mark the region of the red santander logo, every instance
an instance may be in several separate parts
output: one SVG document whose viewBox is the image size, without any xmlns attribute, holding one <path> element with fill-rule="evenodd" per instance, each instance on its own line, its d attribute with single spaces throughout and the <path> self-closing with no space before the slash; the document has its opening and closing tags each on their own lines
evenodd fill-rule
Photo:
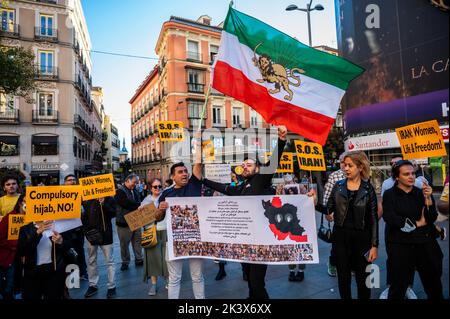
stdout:
<svg viewBox="0 0 450 319">
<path fill-rule="evenodd" d="M 355 146 L 350 140 L 349 142 L 348 149 L 351 151 L 352 150 L 356 147 Z"/>
</svg>

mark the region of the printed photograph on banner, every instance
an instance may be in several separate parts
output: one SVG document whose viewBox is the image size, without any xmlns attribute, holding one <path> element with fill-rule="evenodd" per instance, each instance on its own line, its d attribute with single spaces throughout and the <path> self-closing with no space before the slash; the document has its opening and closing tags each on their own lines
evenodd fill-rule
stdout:
<svg viewBox="0 0 450 319">
<path fill-rule="evenodd" d="M 81 218 L 81 186 L 77 185 L 78 186 L 49 186 L 27 187 L 26 192 L 26 215 L 25 219 L 27 223 L 31 222 L 42 221 L 66 219 L 77 219 Z"/>
<path fill-rule="evenodd" d="M 250 196 L 236 197 L 166 198 L 169 205 L 167 213 L 168 231 L 169 257 L 170 260 L 192 258 L 219 259 L 240 262 L 276 264 L 319 263 L 318 254 L 314 204 L 312 199 L 304 195 L 295 196 Z"/>
<path fill-rule="evenodd" d="M 184 139 L 184 135 L 183 122 L 181 121 L 158 121 L 156 124 L 158 131 L 159 137 L 161 142 L 176 141 L 183 141 Z"/>
<path fill-rule="evenodd" d="M 431 121 L 429 121 L 402 127 L 396 129 L 397 136 L 400 143 L 403 158 L 407 160 L 443 156 L 447 156 L 445 145 L 439 125 L 435 119 Z"/>
<path fill-rule="evenodd" d="M 295 140 L 295 146 L 297 157 L 297 161 L 301 170 L 312 171 L 326 171 L 326 164 L 323 150 L 322 145 L 318 144 L 318 143 Z"/>
<path fill-rule="evenodd" d="M 116 192 L 113 174 L 103 174 L 105 175 L 89 176 L 91 177 L 80 178 L 79 182 L 82 190 L 82 200 L 84 201 L 111 196 L 115 196 Z"/>
<path fill-rule="evenodd" d="M 283 189 L 283 193 L 286 195 L 297 195 L 299 194 L 304 195 L 308 193 L 309 189 L 309 184 L 307 183 L 301 183 L 299 184 L 288 184 L 284 185 Z"/>
</svg>

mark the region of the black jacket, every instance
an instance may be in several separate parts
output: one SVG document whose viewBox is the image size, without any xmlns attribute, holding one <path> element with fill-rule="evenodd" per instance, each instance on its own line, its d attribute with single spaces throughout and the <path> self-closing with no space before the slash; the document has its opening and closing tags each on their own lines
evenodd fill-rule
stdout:
<svg viewBox="0 0 450 319">
<path fill-rule="evenodd" d="M 37 235 L 37 229 L 33 223 L 31 223 L 20 228 L 19 234 L 18 251 L 18 257 L 25 257 L 24 270 L 24 276 L 36 276 L 37 251 L 37 247 L 43 235 Z M 65 272 L 65 268 L 66 264 L 65 259 L 70 248 L 70 243 L 64 239 L 62 245 L 51 243 L 55 244 L 56 265 L 56 271 L 61 271 Z M 54 261 L 54 256 L 52 252 L 52 264 Z M 51 269 L 54 270 L 53 266 Z"/>
<path fill-rule="evenodd" d="M 141 203 L 140 196 L 136 189 L 130 190 L 124 185 L 120 185 L 117 190 L 114 198 L 116 202 L 117 206 L 116 213 L 116 225 L 123 227 L 129 227 L 124 217 L 127 214 L 138 209 Z"/>
<path fill-rule="evenodd" d="M 106 197 L 104 203 L 100 204 L 98 200 L 96 199 L 83 202 L 84 212 L 82 218 L 83 228 L 85 233 L 93 229 L 97 230 L 101 233 L 102 237 L 102 245 L 109 245 L 113 243 L 113 235 L 112 224 L 111 220 L 115 217 L 116 213 L 116 205 L 114 199 L 111 197 Z"/>
<path fill-rule="evenodd" d="M 241 185 L 235 186 L 231 186 L 228 184 L 217 183 L 207 179 L 203 179 L 204 185 L 226 195 L 231 196 L 263 195 L 275 195 L 275 191 L 272 187 L 272 179 L 275 171 L 268 174 L 257 174 L 246 180 Z M 278 158 L 277 162 L 278 164 L 282 155 L 286 142 L 278 139 Z M 273 162 L 273 156 L 270 161 Z"/>
<path fill-rule="evenodd" d="M 433 197 L 433 204 L 428 208 L 425 207 L 425 201 L 423 193 L 420 189 L 414 186 L 411 192 L 407 193 L 399 188 L 396 185 L 385 192 L 383 196 L 383 218 L 387 224 L 386 239 L 388 242 L 399 243 L 424 243 L 435 239 L 434 232 L 434 224 L 438 215 Z M 424 209 L 424 215 L 427 225 L 416 228 L 408 233 L 401 229 L 405 227 L 407 217 L 414 225 L 420 218 Z"/>
<path fill-rule="evenodd" d="M 377 199 L 375 191 L 372 185 L 368 182 L 362 180 L 360 187 L 356 195 L 353 208 L 354 214 L 353 222 L 356 230 L 370 230 L 371 234 L 371 243 L 373 247 L 378 247 L 379 242 L 377 206 Z M 338 181 L 333 188 L 327 205 L 328 212 L 329 214 L 334 213 L 334 218 L 335 226 L 343 227 L 348 210 L 349 200 L 347 186 L 347 179 Z"/>
</svg>

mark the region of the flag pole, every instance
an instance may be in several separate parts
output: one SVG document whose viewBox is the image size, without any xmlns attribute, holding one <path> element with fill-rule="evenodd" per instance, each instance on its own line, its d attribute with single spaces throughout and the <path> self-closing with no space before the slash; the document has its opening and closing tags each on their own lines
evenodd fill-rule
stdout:
<svg viewBox="0 0 450 319">
<path fill-rule="evenodd" d="M 202 111 L 199 123 L 198 131 L 201 131 L 202 123 L 203 120 L 205 116 L 207 105 L 211 91 L 211 85 L 209 85 L 205 100 Z"/>
</svg>

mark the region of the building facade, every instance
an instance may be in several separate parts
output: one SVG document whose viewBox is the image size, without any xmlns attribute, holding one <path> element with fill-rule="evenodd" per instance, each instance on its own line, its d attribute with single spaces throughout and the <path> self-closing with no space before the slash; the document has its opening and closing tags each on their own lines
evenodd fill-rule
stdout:
<svg viewBox="0 0 450 319">
<path fill-rule="evenodd" d="M 202 16 L 195 21 L 173 16 L 163 24 L 155 50 L 159 58 L 159 62 L 140 86 L 130 101 L 131 108 L 132 144 L 131 157 L 134 171 L 138 173 L 141 178 L 148 179 L 155 177 L 164 178 L 169 178 L 169 170 L 174 160 L 169 153 L 170 143 L 160 143 L 158 136 L 156 123 L 161 120 L 181 121 L 190 132 L 197 129 L 200 124 L 202 110 L 211 80 L 212 65 L 219 48 L 222 27 L 211 25 L 211 18 L 207 16 Z M 216 153 L 227 155 L 242 152 L 244 148 L 246 152 L 258 151 L 261 144 L 260 137 L 249 138 L 242 131 L 251 128 L 266 129 L 270 131 L 271 126 L 267 124 L 257 112 L 245 105 L 212 89 L 209 97 L 205 115 L 201 125 L 204 129 L 215 128 L 223 132 L 234 129 L 233 140 L 226 145 L 225 137 L 217 137 L 212 139 Z M 261 154 L 266 150 L 260 150 Z"/>
<path fill-rule="evenodd" d="M 105 146 L 107 150 L 106 155 L 106 171 L 110 173 L 114 173 L 119 169 L 120 165 L 120 146 L 119 133 L 117 127 L 112 124 L 110 116 L 105 115 L 103 123 L 103 130 L 106 136 L 105 141 Z"/>
<path fill-rule="evenodd" d="M 79 176 L 89 175 L 98 168 L 98 153 L 101 142 L 101 123 L 99 115 L 99 107 L 91 98 L 92 79 L 91 74 L 92 67 L 90 55 L 91 43 L 80 0 L 46 0 L 34 1 L 8 0 L 6 8 L 1 8 L 0 40 L 2 45 L 30 48 L 35 55 L 37 90 L 33 95 L 34 102 L 30 104 L 20 97 L 8 96 L 0 92 L 0 166 L 20 169 L 34 185 L 41 183 L 48 184 L 58 184 L 62 182 L 65 175 L 74 172 Z"/>
</svg>

